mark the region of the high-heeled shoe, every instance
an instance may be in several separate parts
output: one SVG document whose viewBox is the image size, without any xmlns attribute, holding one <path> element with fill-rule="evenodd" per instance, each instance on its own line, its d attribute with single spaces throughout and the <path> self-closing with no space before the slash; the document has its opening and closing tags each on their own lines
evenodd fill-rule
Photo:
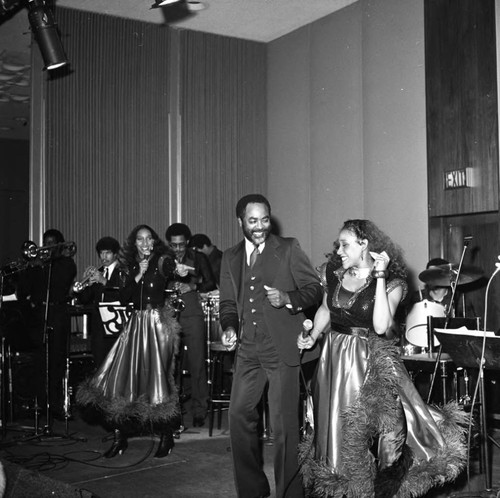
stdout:
<svg viewBox="0 0 500 498">
<path fill-rule="evenodd" d="M 128 447 L 128 443 L 127 439 L 119 429 L 115 429 L 114 434 L 114 440 L 110 448 L 102 455 L 106 458 L 112 458 L 119 454 L 121 455 Z"/>
<path fill-rule="evenodd" d="M 161 434 L 160 442 L 157 450 L 154 456 L 156 458 L 162 458 L 170 454 L 175 444 L 172 431 Z"/>
</svg>

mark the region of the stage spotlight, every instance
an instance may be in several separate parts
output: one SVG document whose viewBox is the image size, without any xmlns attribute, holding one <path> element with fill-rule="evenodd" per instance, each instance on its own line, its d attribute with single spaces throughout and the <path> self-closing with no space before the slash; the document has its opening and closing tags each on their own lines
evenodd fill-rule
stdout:
<svg viewBox="0 0 500 498">
<path fill-rule="evenodd" d="M 155 0 L 155 3 L 150 7 L 153 9 L 160 9 L 165 19 L 165 24 L 171 24 L 176 22 L 181 21 L 194 14 L 188 8 L 188 4 L 186 0 Z"/>
<path fill-rule="evenodd" d="M 43 0 L 28 0 L 28 17 L 30 25 L 41 52 L 45 65 L 45 69 L 52 70 L 68 64 L 68 60 L 64 51 L 60 38 L 56 23 L 50 8 L 46 6 Z"/>
</svg>

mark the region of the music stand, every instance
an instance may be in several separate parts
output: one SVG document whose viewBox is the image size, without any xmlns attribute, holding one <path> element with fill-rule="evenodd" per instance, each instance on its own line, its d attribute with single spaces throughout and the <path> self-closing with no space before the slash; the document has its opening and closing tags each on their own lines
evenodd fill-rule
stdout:
<svg viewBox="0 0 500 498">
<path fill-rule="evenodd" d="M 488 439 L 500 448 L 499 444 L 491 437 L 488 434 L 487 428 L 486 405 L 486 400 L 484 384 L 484 369 L 500 370 L 500 336 L 495 336 L 493 332 L 471 331 L 464 329 L 434 329 L 434 333 L 440 342 L 443 350 L 447 352 L 453 360 L 457 366 L 479 369 L 478 381 L 479 385 L 480 423 L 480 429 L 483 452 L 483 456 L 485 464 L 485 486 L 487 491 L 491 491 L 491 466 L 488 443 Z M 482 361 L 483 341 L 485 341 L 484 356 L 484 361 Z"/>
</svg>

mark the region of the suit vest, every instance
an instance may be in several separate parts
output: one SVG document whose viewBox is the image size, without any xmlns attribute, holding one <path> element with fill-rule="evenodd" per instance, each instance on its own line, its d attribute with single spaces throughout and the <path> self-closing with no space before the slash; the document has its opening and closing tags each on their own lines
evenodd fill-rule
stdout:
<svg viewBox="0 0 500 498">
<path fill-rule="evenodd" d="M 266 298 L 263 286 L 262 263 L 262 255 L 260 255 L 251 269 L 247 264 L 245 268 L 244 286 L 243 313 L 242 313 L 244 337 L 250 340 L 254 340 L 257 327 L 262 330 L 266 330 L 263 313 L 263 300 Z"/>
</svg>

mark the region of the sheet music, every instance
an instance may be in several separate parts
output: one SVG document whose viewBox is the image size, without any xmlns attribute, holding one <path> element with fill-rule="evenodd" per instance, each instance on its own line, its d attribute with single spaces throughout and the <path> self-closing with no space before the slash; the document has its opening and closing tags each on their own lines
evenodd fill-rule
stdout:
<svg viewBox="0 0 500 498">
<path fill-rule="evenodd" d="M 2 296 L 2 301 L 7 302 L 17 301 L 17 297 L 15 293 L 11 294 Z"/>
<path fill-rule="evenodd" d="M 486 333 L 486 337 L 491 338 L 500 337 L 496 336 L 494 332 L 490 331 L 474 330 L 469 330 L 467 327 L 463 326 L 457 329 L 453 329 L 447 328 L 448 329 L 440 328 L 435 328 L 434 330 L 440 333 L 458 335 L 466 336 L 483 337 Z"/>
</svg>

